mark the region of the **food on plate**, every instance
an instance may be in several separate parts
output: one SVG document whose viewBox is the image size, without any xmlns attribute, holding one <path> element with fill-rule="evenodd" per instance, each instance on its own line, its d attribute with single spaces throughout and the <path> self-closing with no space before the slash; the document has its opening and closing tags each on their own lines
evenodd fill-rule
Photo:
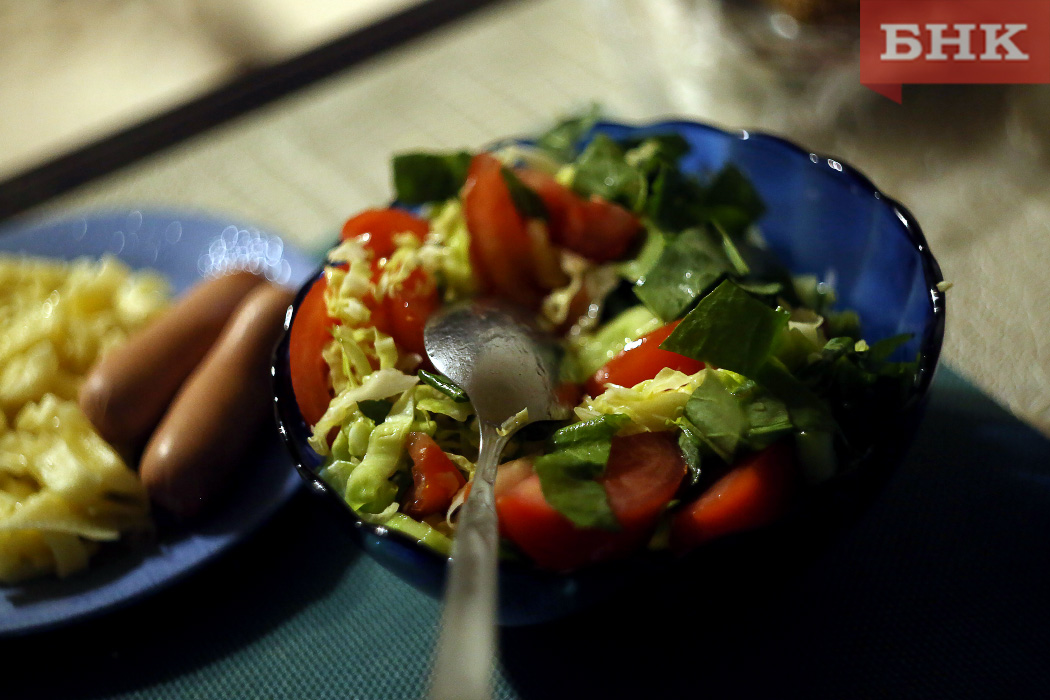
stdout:
<svg viewBox="0 0 1050 700">
<path fill-rule="evenodd" d="M 235 468 L 261 426 L 272 412 L 269 390 L 269 361 L 272 350 L 283 329 L 283 319 L 295 295 L 285 288 L 263 283 L 252 288 L 238 305 L 217 339 L 183 384 L 147 444 L 140 463 L 140 475 L 152 499 L 178 516 L 194 516 L 210 503 L 231 481 Z"/>
<path fill-rule="evenodd" d="M 168 312 L 133 335 L 126 342 L 106 353 L 88 374 L 79 391 L 79 404 L 104 439 L 130 451 L 139 451 L 158 423 L 185 379 L 197 366 L 216 340 L 233 310 L 263 278 L 248 272 L 237 272 L 200 283 L 174 304 Z"/>
<path fill-rule="evenodd" d="M 70 263 L 7 257 L 0 261 L 0 582 L 15 582 L 53 571 L 62 577 L 85 567 L 100 542 L 117 540 L 124 534 L 151 531 L 150 500 L 179 516 L 195 515 L 224 488 L 257 430 L 269 414 L 267 363 L 293 295 L 245 271 L 202 282 L 175 304 L 169 306 L 167 282 L 154 273 L 133 273 L 113 257 Z M 139 475 L 123 460 L 138 458 Z"/>
<path fill-rule="evenodd" d="M 898 408 L 915 378 L 915 364 L 900 356 L 905 336 L 865 343 L 856 313 L 834 307 L 834 291 L 813 277 L 791 276 L 764 245 L 759 223 L 767 207 L 742 171 L 730 165 L 697 179 L 678 167 L 690 146 L 673 132 L 619 142 L 599 133 L 577 148 L 587 125 L 567 121 L 531 145 L 513 144 L 481 153 L 419 153 L 397 156 L 393 165 L 397 206 L 366 211 L 348 220 L 323 272 L 304 293 L 289 333 L 289 374 L 297 404 L 312 433 L 308 444 L 325 459 L 319 474 L 364 521 L 384 525 L 447 555 L 455 531 L 457 510 L 469 493 L 478 446 L 477 425 L 463 391 L 428 364 L 422 341 L 425 320 L 439 307 L 478 295 L 497 296 L 532 312 L 539 323 L 564 338 L 560 395 L 575 407 L 571 421 L 531 425 L 513 437 L 498 471 L 495 498 L 504 554 L 549 570 L 566 571 L 654 548 L 683 553 L 721 536 L 762 527 L 784 514 L 806 488 L 848 469 L 870 450 L 884 417 Z"/>
<path fill-rule="evenodd" d="M 97 358 L 162 312 L 167 303 L 168 284 L 155 273 L 133 273 L 115 258 L 68 263 L 4 255 L 0 260 L 0 583 L 11 583 L 51 572 L 64 576 L 84 568 L 101 543 L 151 528 L 148 499 L 140 482 L 118 453 L 97 434 L 76 403 L 79 384 Z"/>
</svg>

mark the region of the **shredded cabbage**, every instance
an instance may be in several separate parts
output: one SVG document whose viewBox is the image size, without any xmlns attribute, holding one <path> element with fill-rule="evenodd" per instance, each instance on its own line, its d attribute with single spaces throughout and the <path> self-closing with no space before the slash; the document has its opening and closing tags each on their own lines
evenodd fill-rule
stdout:
<svg viewBox="0 0 1050 700">
<path fill-rule="evenodd" d="M 407 434 L 412 426 L 415 410 L 414 392 L 405 391 L 394 405 L 384 422 L 370 432 L 366 454 L 349 474 L 344 493 L 345 500 L 357 513 L 377 514 L 380 518 L 387 517 L 397 510 L 396 496 L 398 488 L 390 480 L 398 468 Z"/>
<path fill-rule="evenodd" d="M 529 414 L 527 406 L 513 416 L 504 421 L 497 429 L 498 434 L 502 436 L 511 435 L 529 422 Z"/>
<path fill-rule="evenodd" d="M 664 368 L 652 379 L 641 382 L 633 387 L 608 386 L 604 392 L 596 398 L 586 397 L 582 405 L 574 410 L 580 420 L 589 420 L 603 415 L 616 414 L 626 415 L 632 422 L 620 432 L 627 434 L 646 431 L 656 432 L 670 429 L 683 414 L 684 408 L 692 393 L 706 378 L 710 370 L 705 369 L 691 375 L 669 368 Z"/>
<path fill-rule="evenodd" d="M 361 327 L 367 325 L 372 315 L 362 300 L 371 289 L 371 271 L 367 253 L 359 239 L 352 239 L 341 244 L 328 255 L 330 260 L 345 262 L 348 267 L 326 266 L 325 273 L 327 286 L 325 295 L 326 309 L 329 316 L 341 324 L 353 327 Z"/>
<path fill-rule="evenodd" d="M 422 411 L 444 415 L 459 423 L 466 422 L 473 413 L 471 404 L 467 402 L 457 402 L 436 388 L 420 383 L 415 390 L 415 395 L 417 402 L 417 408 Z"/>
<path fill-rule="evenodd" d="M 380 369 L 366 377 L 360 385 L 348 389 L 339 394 L 333 399 L 325 413 L 315 426 L 310 441 L 311 447 L 319 454 L 328 454 L 326 436 L 331 429 L 341 425 L 353 417 L 358 410 L 357 406 L 360 401 L 385 399 L 397 395 L 408 396 L 407 391 L 419 382 L 418 376 L 405 374 L 395 369 Z"/>
<path fill-rule="evenodd" d="M 440 286 L 444 288 L 444 301 L 448 303 L 471 296 L 477 292 L 477 286 L 470 258 L 470 238 L 460 201 L 451 200 L 437 208 L 430 221 L 430 231 L 418 253 L 422 266 L 437 277 Z"/>
<path fill-rule="evenodd" d="M 451 538 L 426 523 L 414 519 L 402 513 L 395 513 L 385 520 L 383 524 L 387 529 L 401 532 L 413 538 L 441 554 L 447 556 L 451 555 Z"/>
<path fill-rule="evenodd" d="M 414 371 L 420 358 L 399 351 L 393 339 L 371 326 L 371 315 L 363 300 L 370 293 L 380 298 L 396 289 L 419 265 L 443 281 L 447 300 L 475 293 L 469 254 L 469 237 L 459 204 L 452 202 L 437 212 L 425 242 L 410 234 L 394 235 L 395 249 L 374 286 L 369 254 L 358 238 L 345 241 L 330 252 L 329 260 L 336 264 L 326 267 L 326 309 L 333 319 L 332 340 L 321 353 L 329 367 L 335 395 L 321 419 L 315 424 L 309 443 L 318 454 L 330 456 L 320 473 L 324 479 L 343 494 L 346 501 L 363 519 L 402 531 L 440 550 L 447 549 L 448 538 L 437 530 L 398 513 L 398 485 L 391 477 L 400 471 L 407 473 L 411 464 L 404 453 L 407 434 L 414 431 L 441 435 L 444 444 L 460 444 L 466 453 L 476 453 L 476 439 L 467 434 L 474 429 L 470 403 L 458 403 L 436 389 L 420 382 Z M 361 401 L 386 401 L 392 404 L 389 414 L 377 424 L 360 410 Z M 472 473 L 475 465 L 463 455 L 449 455 L 466 474 Z M 337 434 L 329 449 L 327 436 L 338 427 Z"/>
</svg>

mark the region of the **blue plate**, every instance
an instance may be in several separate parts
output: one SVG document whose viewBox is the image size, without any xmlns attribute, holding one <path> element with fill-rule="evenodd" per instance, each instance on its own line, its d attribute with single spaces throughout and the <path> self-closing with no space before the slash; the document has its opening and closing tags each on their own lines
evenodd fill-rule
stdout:
<svg viewBox="0 0 1050 700">
<path fill-rule="evenodd" d="M 264 522 L 299 488 L 301 481 L 272 430 L 250 459 L 256 478 L 245 480 L 212 515 L 184 526 L 162 524 L 156 541 L 143 548 L 119 545 L 103 548 L 86 571 L 63 580 L 46 578 L 0 588 L 0 637 L 24 634 L 65 624 L 126 604 L 169 585 L 226 550 Z M 236 220 L 195 213 L 173 211 L 135 210 L 83 214 L 73 218 L 0 226 L 0 251 L 69 259 L 113 254 L 135 269 L 153 268 L 168 277 L 177 295 L 201 279 L 229 267 L 254 269 L 276 282 L 295 288 L 303 283 L 317 262 L 284 242 L 282 238 Z"/>
</svg>

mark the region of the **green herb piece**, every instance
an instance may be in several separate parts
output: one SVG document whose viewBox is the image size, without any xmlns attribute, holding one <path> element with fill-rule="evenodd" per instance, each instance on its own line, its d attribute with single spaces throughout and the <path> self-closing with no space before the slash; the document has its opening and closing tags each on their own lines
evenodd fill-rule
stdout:
<svg viewBox="0 0 1050 700">
<path fill-rule="evenodd" d="M 551 439 L 553 450 L 535 460 L 534 467 L 539 477 L 544 498 L 559 512 L 579 527 L 618 530 L 620 526 L 612 511 L 604 486 L 595 480 L 603 474 L 609 457 L 612 437 L 628 420 L 623 415 L 607 415 L 595 419 L 568 426 L 554 433 Z"/>
<path fill-rule="evenodd" d="M 659 134 L 641 139 L 627 139 L 620 142 L 622 147 L 626 149 L 625 158 L 627 163 L 647 175 L 655 175 L 661 166 L 675 166 L 681 158 L 691 149 L 687 140 L 679 134 Z"/>
<path fill-rule="evenodd" d="M 600 117 L 600 108 L 596 105 L 592 105 L 587 111 L 579 115 L 564 119 L 543 135 L 535 142 L 538 147 L 563 162 L 568 162 L 574 160 L 577 154 L 577 146 L 582 139 L 595 125 Z"/>
<path fill-rule="evenodd" d="M 742 277 L 746 276 L 750 274 L 750 269 L 748 265 L 745 261 L 737 245 L 730 234 L 726 231 L 725 227 L 717 220 L 713 220 L 712 225 L 722 238 L 722 242 L 723 250 L 727 259 L 732 266 L 733 270 L 737 276 Z"/>
<path fill-rule="evenodd" d="M 697 298 L 711 289 L 728 273 L 733 270 L 733 266 L 727 257 L 721 242 L 705 229 L 688 229 L 666 244 L 658 260 L 639 281 L 635 288 L 636 295 L 655 314 L 665 321 L 676 319 L 689 308 Z"/>
<path fill-rule="evenodd" d="M 772 281 L 765 282 L 761 281 L 743 280 L 737 280 L 736 282 L 741 289 L 750 293 L 755 296 L 764 297 L 775 297 L 783 291 L 784 287 L 780 282 Z"/>
<path fill-rule="evenodd" d="M 465 181 L 472 156 L 466 152 L 444 154 L 418 153 L 403 154 L 393 157 L 393 172 L 394 188 L 398 201 L 408 205 L 416 205 L 447 200 L 456 196 Z"/>
<path fill-rule="evenodd" d="M 795 427 L 784 404 L 757 383 L 740 375 L 724 370 L 716 370 L 708 375 L 703 383 L 694 391 L 686 405 L 683 418 L 677 423 L 683 432 L 680 438 L 680 447 L 691 443 L 702 461 L 706 455 L 715 455 L 727 464 L 732 463 L 739 449 L 760 450 L 794 431 Z"/>
<path fill-rule="evenodd" d="M 611 509 L 604 486 L 595 480 L 597 473 L 581 474 L 579 470 L 581 466 L 595 466 L 586 462 L 580 463 L 568 455 L 557 453 L 537 460 L 535 467 L 539 476 L 544 497 L 555 509 L 579 527 L 615 531 L 621 528 Z"/>
<path fill-rule="evenodd" d="M 773 355 L 784 364 L 792 373 L 812 361 L 812 356 L 821 349 L 813 338 L 804 333 L 798 328 L 788 327 L 779 337 Z"/>
<path fill-rule="evenodd" d="M 765 211 L 765 206 L 758 193 L 744 173 L 733 165 L 726 165 L 712 180 L 708 185 L 704 200 L 704 204 L 708 217 L 722 225 L 729 234 L 739 238 L 749 226 L 760 218 Z"/>
<path fill-rule="evenodd" d="M 705 213 L 701 205 L 705 193 L 703 187 L 695 179 L 686 177 L 677 167 L 661 163 L 652 182 L 645 205 L 645 215 L 664 231 L 675 232 L 702 224 L 705 220 Z"/>
<path fill-rule="evenodd" d="M 510 168 L 502 167 L 501 174 L 508 188 L 514 206 L 523 217 L 545 219 L 549 216 L 543 201 L 537 193 L 522 182 Z"/>
<path fill-rule="evenodd" d="M 624 151 L 617 143 L 605 135 L 599 134 L 589 144 L 577 161 L 572 183 L 575 190 L 585 196 L 596 195 L 609 201 L 617 203 L 633 211 L 641 211 L 647 195 L 648 183 L 644 173 L 626 162 Z"/>
<path fill-rule="evenodd" d="M 762 200 L 746 176 L 735 166 L 727 165 L 714 176 L 706 187 L 694 178 L 685 175 L 675 166 L 659 162 L 644 209 L 649 218 L 664 230 L 677 231 L 704 223 L 717 222 L 725 232 L 734 239 L 741 240 L 745 231 L 766 211 Z"/>
<path fill-rule="evenodd" d="M 418 375 L 421 381 L 445 394 L 451 398 L 456 402 L 468 402 L 469 399 L 464 391 L 455 383 L 443 375 L 433 373 L 423 370 L 419 370 Z"/>
<path fill-rule="evenodd" d="M 629 420 L 626 416 L 619 414 L 609 414 L 585 421 L 575 423 L 560 429 L 551 436 L 551 443 L 556 448 L 561 448 L 580 443 L 610 440 Z"/>
<path fill-rule="evenodd" d="M 912 388 L 917 367 L 915 362 L 891 362 L 886 360 L 901 344 L 909 339 L 910 335 L 901 335 L 881 340 L 869 347 L 862 341 L 855 341 L 849 337 L 836 337 L 828 341 L 815 359 L 796 371 L 796 381 L 812 393 L 824 399 L 847 435 L 854 437 L 870 432 L 879 422 L 879 412 L 890 411 L 904 402 Z"/>
<path fill-rule="evenodd" d="M 684 416 L 675 421 L 680 429 L 678 444 L 689 471 L 689 479 L 691 486 L 699 483 L 702 473 L 702 457 L 700 449 L 702 437 L 698 429 Z"/>
<path fill-rule="evenodd" d="M 776 397 L 783 402 L 791 421 L 796 428 L 802 431 L 825 432 L 832 433 L 838 428 L 826 402 L 796 377 L 776 358 L 771 359 L 755 373 L 756 380 Z"/>
<path fill-rule="evenodd" d="M 789 313 L 769 307 L 727 279 L 700 300 L 665 341 L 660 345 L 661 349 L 668 350 L 748 376 L 753 376 L 770 356 L 779 335 L 787 325 Z"/>
<path fill-rule="evenodd" d="M 760 449 L 774 442 L 794 429 L 794 425 L 786 405 L 781 401 L 770 395 L 760 394 L 753 397 L 751 401 L 746 404 L 746 410 L 749 427 L 746 437 L 749 446 L 755 449 Z"/>
<path fill-rule="evenodd" d="M 747 413 L 742 403 L 719 379 L 717 373 L 712 373 L 692 394 L 685 408 L 685 416 L 695 428 L 701 442 L 727 463 L 731 462 L 741 438 L 745 435 L 749 426 Z"/>
<path fill-rule="evenodd" d="M 392 402 L 385 400 L 363 400 L 358 402 L 358 408 L 364 416 L 370 419 L 377 425 L 381 424 L 390 413 L 392 406 Z"/>
</svg>

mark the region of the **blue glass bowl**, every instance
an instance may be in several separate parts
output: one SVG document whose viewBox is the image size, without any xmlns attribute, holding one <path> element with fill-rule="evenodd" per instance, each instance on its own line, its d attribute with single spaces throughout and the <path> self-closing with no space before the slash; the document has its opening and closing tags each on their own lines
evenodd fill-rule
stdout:
<svg viewBox="0 0 1050 700">
<path fill-rule="evenodd" d="M 906 333 L 913 338 L 898 351 L 900 358 L 919 358 L 917 371 L 903 410 L 889 419 L 886 434 L 896 437 L 882 442 L 856 469 L 822 487 L 807 503 L 849 490 L 843 484 L 869 483 L 885 476 L 901 457 L 917 427 L 941 350 L 945 317 L 945 295 L 937 288 L 943 277 L 916 221 L 905 207 L 880 192 L 864 175 L 838 160 L 810 152 L 773 135 L 726 131 L 694 122 L 676 121 L 639 126 L 601 122 L 587 138 L 600 133 L 619 140 L 672 132 L 684 137 L 692 147 L 683 160 L 683 170 L 705 176 L 731 162 L 748 175 L 768 207 L 759 225 L 770 248 L 794 273 L 814 275 L 834 286 L 841 307 L 855 309 L 862 318 L 864 337 L 870 341 Z M 521 563 L 503 562 L 500 573 L 500 622 L 508 626 L 553 620 L 594 604 L 641 578 L 664 575 L 679 565 L 669 554 L 645 552 L 624 562 L 610 562 L 567 575 L 543 572 Z M 316 474 L 323 461 L 306 443 L 310 432 L 297 407 L 290 382 L 287 332 L 275 351 L 273 368 L 275 404 L 279 428 L 300 473 L 315 490 L 343 508 L 362 548 L 382 564 L 413 585 L 438 597 L 441 593 L 447 560 L 396 532 L 360 521 Z M 298 294 L 289 325 L 315 276 Z M 684 559 L 704 558 L 703 548 Z"/>
</svg>

